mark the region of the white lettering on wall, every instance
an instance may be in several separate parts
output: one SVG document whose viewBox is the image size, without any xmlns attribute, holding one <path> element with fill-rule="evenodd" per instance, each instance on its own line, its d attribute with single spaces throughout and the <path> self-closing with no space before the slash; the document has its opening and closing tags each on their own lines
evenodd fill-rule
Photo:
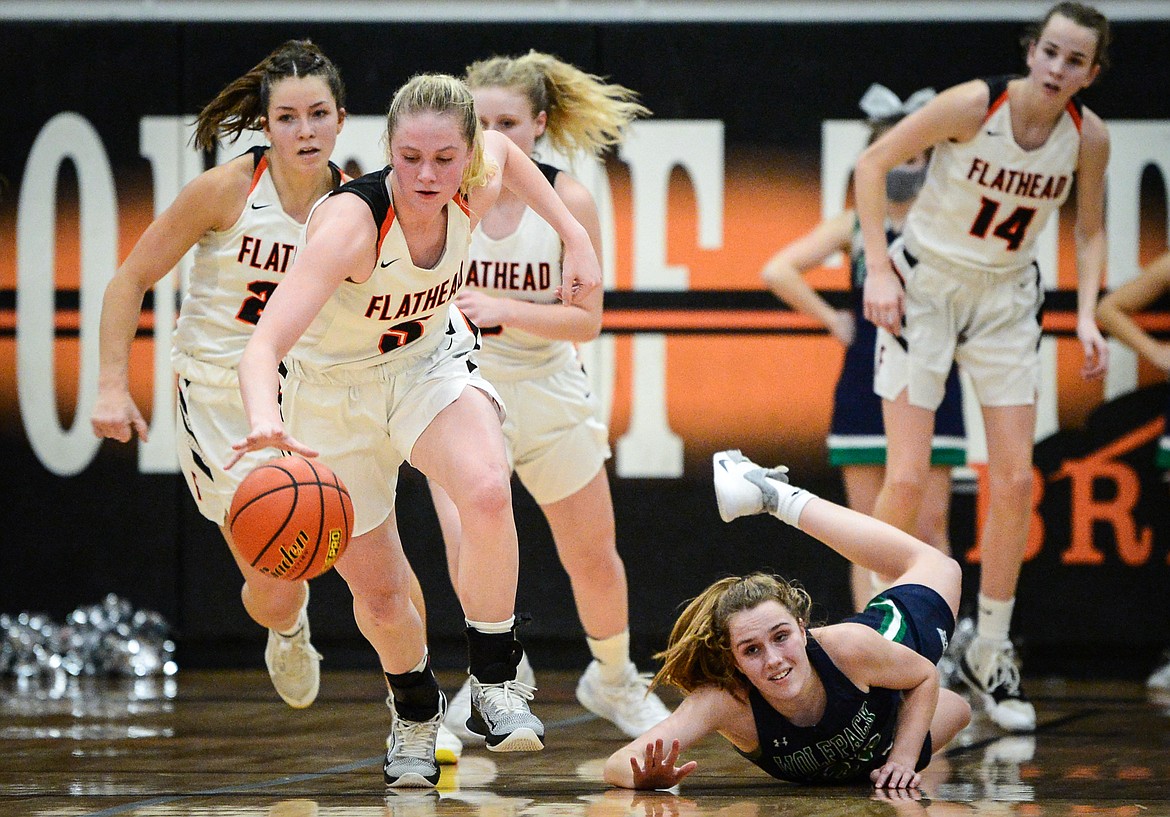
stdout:
<svg viewBox="0 0 1170 817">
<path fill-rule="evenodd" d="M 686 290 L 689 282 L 689 269 L 666 263 L 667 207 L 671 171 L 678 166 L 687 173 L 694 187 L 699 225 L 698 245 L 706 250 L 722 247 L 723 219 L 724 146 L 723 124 L 719 121 L 638 121 L 631 126 L 630 137 L 621 147 L 618 155 L 629 164 L 633 194 L 634 256 L 634 289 L 639 290 Z M 683 472 L 683 441 L 670 429 L 666 401 L 666 342 L 663 334 L 640 334 L 633 339 L 633 367 L 630 427 L 617 443 L 616 474 L 625 477 L 680 477 Z"/>
<path fill-rule="evenodd" d="M 47 470 L 62 477 L 77 474 L 89 464 L 101 443 L 92 433 L 89 419 L 97 392 L 98 360 L 98 333 L 102 295 L 117 263 L 117 201 L 112 171 L 99 134 L 83 116 L 65 111 L 48 120 L 33 143 L 22 178 L 17 210 L 16 250 L 17 282 L 16 370 L 20 413 L 31 447 Z M 65 430 L 60 424 L 55 378 L 56 207 L 59 170 L 63 162 L 71 161 L 77 173 L 79 190 L 80 288 L 79 381 L 78 396 L 72 426 Z"/>
</svg>

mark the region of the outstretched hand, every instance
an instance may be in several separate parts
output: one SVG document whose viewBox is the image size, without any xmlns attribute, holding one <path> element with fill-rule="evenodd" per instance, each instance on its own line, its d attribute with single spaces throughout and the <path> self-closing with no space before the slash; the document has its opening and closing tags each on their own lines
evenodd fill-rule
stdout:
<svg viewBox="0 0 1170 817">
<path fill-rule="evenodd" d="M 630 761 L 635 789 L 666 789 L 676 785 L 698 767 L 696 761 L 688 761 L 680 767 L 676 766 L 680 752 L 680 742 L 673 739 L 669 753 L 665 750 L 663 740 L 658 739 L 652 743 L 647 743 L 645 747 L 644 761 L 640 764 L 637 757 L 631 757 Z"/>
<path fill-rule="evenodd" d="M 318 457 L 318 452 L 300 442 L 288 434 L 281 422 L 255 425 L 246 437 L 232 444 L 233 452 L 225 463 L 225 469 L 231 469 L 247 452 L 271 448 L 275 448 L 291 452 L 309 458 Z"/>
<path fill-rule="evenodd" d="M 918 788 L 921 781 L 921 775 L 912 767 L 893 761 L 888 760 L 883 766 L 871 772 L 870 777 L 875 787 L 879 789 L 903 789 Z"/>
</svg>

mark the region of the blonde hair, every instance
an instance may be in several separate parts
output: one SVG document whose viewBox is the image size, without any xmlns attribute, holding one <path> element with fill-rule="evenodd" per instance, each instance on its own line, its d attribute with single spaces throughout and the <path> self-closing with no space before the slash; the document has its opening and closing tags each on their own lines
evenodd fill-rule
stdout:
<svg viewBox="0 0 1170 817">
<path fill-rule="evenodd" d="M 483 133 L 476 115 L 472 95 L 462 80 L 448 74 L 421 74 L 413 77 L 395 93 L 387 114 L 386 143 L 388 152 L 394 134 L 403 117 L 418 113 L 431 112 L 454 117 L 471 151 L 471 159 L 462 177 L 460 191 L 465 195 L 473 188 L 484 185 L 496 170 L 496 166 L 485 157 Z"/>
<path fill-rule="evenodd" d="M 339 110 L 345 105 L 345 88 L 337 68 L 314 43 L 306 39 L 286 41 L 245 74 L 228 84 L 198 115 L 192 142 L 201 150 L 212 150 L 220 136 L 226 136 L 234 141 L 245 130 L 261 130 L 266 116 L 272 87 L 282 80 L 291 77 L 318 76 L 325 82 Z"/>
<path fill-rule="evenodd" d="M 517 89 L 530 101 L 533 117 L 544 111 L 547 115 L 546 133 L 553 147 L 567 156 L 580 150 L 595 155 L 623 141 L 626 127 L 637 117 L 650 115 L 650 111 L 637 102 L 637 93 L 621 85 L 607 83 L 603 78 L 583 71 L 550 55 L 533 50 L 520 57 L 497 56 L 471 64 L 465 71 L 466 84 L 471 88 L 498 87 Z"/>
<path fill-rule="evenodd" d="M 811 597 L 800 585 L 770 574 L 756 572 L 744 577 L 734 576 L 718 580 L 688 603 L 673 627 L 666 649 L 654 657 L 663 660 L 663 665 L 654 678 L 652 686 L 669 683 L 687 694 L 700 687 L 713 685 L 733 694 L 742 694 L 744 679 L 736 665 L 729 634 L 728 620 L 736 613 L 754 608 L 767 601 L 776 601 L 790 611 L 802 626 L 808 626 L 812 603 Z"/>
</svg>

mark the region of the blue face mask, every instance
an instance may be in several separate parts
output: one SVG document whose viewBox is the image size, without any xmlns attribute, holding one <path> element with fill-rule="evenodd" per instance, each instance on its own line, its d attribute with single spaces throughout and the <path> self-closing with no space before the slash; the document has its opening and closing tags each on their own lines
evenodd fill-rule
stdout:
<svg viewBox="0 0 1170 817">
<path fill-rule="evenodd" d="M 886 195 L 889 200 L 896 203 L 904 203 L 912 200 L 919 192 L 926 178 L 927 168 L 925 165 L 918 168 L 910 168 L 903 166 L 895 167 L 887 173 L 886 182 Z"/>
</svg>

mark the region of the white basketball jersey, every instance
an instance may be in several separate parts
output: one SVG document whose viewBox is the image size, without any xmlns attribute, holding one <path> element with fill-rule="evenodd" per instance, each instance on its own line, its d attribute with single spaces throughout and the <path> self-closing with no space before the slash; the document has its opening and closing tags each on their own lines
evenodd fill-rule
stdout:
<svg viewBox="0 0 1170 817">
<path fill-rule="evenodd" d="M 1006 81 L 990 80 L 991 104 L 978 134 L 968 142 L 944 142 L 935 147 L 924 185 L 908 217 L 904 232 L 906 247 L 912 254 L 960 268 L 1005 273 L 1021 270 L 1036 258 L 1036 240 L 1051 216 L 1068 197 L 1079 157 L 1081 116 L 1078 105 L 1071 101 L 1044 145 L 1025 151 L 1014 140 Z"/>
<path fill-rule="evenodd" d="M 186 294 L 182 303 L 172 350 L 172 361 L 179 374 L 190 379 L 199 380 L 197 363 L 210 364 L 225 369 L 235 369 L 269 296 L 292 263 L 301 240 L 303 226 L 283 210 L 262 148 L 253 148 L 253 156 L 258 156 L 250 190 L 243 210 L 236 223 L 226 230 L 208 232 L 197 243 Z"/>
<path fill-rule="evenodd" d="M 354 369 L 372 368 L 397 359 L 413 358 L 433 351 L 447 335 L 450 303 L 463 284 L 470 236 L 470 219 L 465 201 L 460 195 L 446 204 L 447 226 L 445 247 L 439 262 L 430 270 L 414 266 L 404 235 L 394 213 L 388 187 L 390 168 L 366 175 L 338 189 L 331 195 L 356 194 L 369 206 L 378 234 L 378 260 L 372 274 L 364 283 L 342 282 L 289 355 L 305 368 L 321 370 L 339 366 Z M 454 317 L 464 320 L 459 312 Z"/>
<path fill-rule="evenodd" d="M 562 241 L 556 231 L 530 208 L 526 208 L 516 230 L 502 239 L 493 239 L 483 233 L 482 223 L 473 233 L 466 285 L 492 296 L 510 298 L 543 304 L 557 303 L 556 290 L 561 284 Z M 544 338 L 514 327 L 482 327 L 482 348 L 478 357 L 485 377 L 502 381 L 542 376 L 576 363 L 576 353 L 572 342 Z"/>
</svg>

